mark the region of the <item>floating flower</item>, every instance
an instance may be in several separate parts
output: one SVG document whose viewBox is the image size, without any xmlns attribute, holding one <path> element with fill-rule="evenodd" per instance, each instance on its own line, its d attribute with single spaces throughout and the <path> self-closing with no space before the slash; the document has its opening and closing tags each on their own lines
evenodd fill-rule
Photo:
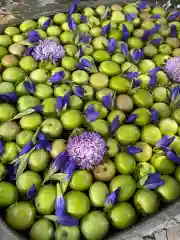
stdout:
<svg viewBox="0 0 180 240">
<path fill-rule="evenodd" d="M 136 18 L 136 14 L 134 13 L 127 13 L 129 14 L 125 14 L 125 16 L 126 20 L 130 22 L 134 19 Z"/>
<path fill-rule="evenodd" d="M 180 56 L 176 57 L 170 58 L 166 61 L 164 68 L 165 71 L 169 77 L 172 82 L 180 82 Z"/>
<path fill-rule="evenodd" d="M 180 16 L 180 11 L 176 11 L 172 13 L 168 16 L 168 20 L 172 21 L 176 20 L 177 17 Z"/>
<path fill-rule="evenodd" d="M 62 180 L 61 185 L 63 193 L 65 193 L 68 187 L 69 183 L 76 168 L 76 164 L 75 160 L 70 157 L 68 157 L 68 161 L 67 161 L 63 171 L 64 174 L 67 174 L 67 177 L 66 177 Z"/>
<path fill-rule="evenodd" d="M 127 152 L 132 155 L 135 155 L 142 152 L 142 149 L 135 146 L 128 146 L 127 148 Z"/>
<path fill-rule="evenodd" d="M 137 119 L 138 115 L 136 114 L 133 114 L 129 115 L 126 121 L 126 123 L 132 123 Z"/>
<path fill-rule="evenodd" d="M 129 52 L 128 51 L 128 45 L 127 44 L 123 42 L 121 45 L 121 51 L 123 54 L 123 55 L 127 57 Z"/>
<path fill-rule="evenodd" d="M 75 95 L 80 97 L 83 98 L 85 93 L 85 92 L 84 88 L 80 86 L 77 86 L 73 88 L 73 91 Z"/>
<path fill-rule="evenodd" d="M 43 109 L 43 105 L 38 105 L 31 108 L 34 109 L 36 112 L 41 113 L 42 113 Z"/>
<path fill-rule="evenodd" d="M 153 173 L 148 174 L 148 176 L 146 177 L 148 177 L 144 184 L 144 187 L 149 189 L 153 190 L 165 184 L 165 181 L 161 179 L 161 174 L 156 172 L 157 173 L 151 174 Z"/>
<path fill-rule="evenodd" d="M 115 133 L 119 126 L 119 118 L 117 115 L 113 120 L 109 126 L 110 133 L 113 134 Z"/>
<path fill-rule="evenodd" d="M 88 122 L 90 122 L 95 121 L 99 116 L 99 112 L 96 111 L 93 105 L 89 105 L 86 109 L 85 112 L 86 118 L 87 116 Z"/>
<path fill-rule="evenodd" d="M 2 139 L 0 139 L 0 157 L 4 152 L 4 143 Z"/>
<path fill-rule="evenodd" d="M 142 50 L 136 48 L 136 49 L 133 50 L 132 56 L 132 60 L 136 63 L 137 63 L 142 59 L 144 54 Z"/>
<path fill-rule="evenodd" d="M 135 88 L 139 87 L 141 83 L 141 79 L 132 79 L 132 84 L 131 88 Z"/>
<path fill-rule="evenodd" d="M 150 44 L 159 45 L 161 42 L 161 38 L 155 38 L 157 39 L 152 39 L 150 42 Z"/>
<path fill-rule="evenodd" d="M 148 71 L 148 76 L 156 75 L 158 71 L 159 72 L 161 69 L 161 67 L 156 67 Z"/>
<path fill-rule="evenodd" d="M 113 38 L 112 37 L 109 41 L 107 49 L 109 53 L 112 53 L 116 51 L 117 45 L 117 41 Z"/>
<path fill-rule="evenodd" d="M 73 17 L 71 15 L 68 20 L 68 25 L 70 29 L 74 31 L 77 27 L 77 26 Z"/>
<path fill-rule="evenodd" d="M 30 152 L 30 151 L 33 147 L 34 146 L 32 141 L 31 141 L 26 144 L 24 146 L 18 155 L 19 156 L 23 155 L 29 152 Z"/>
<path fill-rule="evenodd" d="M 45 135 L 46 134 L 44 134 L 40 132 L 38 135 L 36 143 L 36 149 L 41 150 L 39 149 L 44 149 L 49 152 L 52 150 L 52 145 L 50 141 L 49 141 Z"/>
<path fill-rule="evenodd" d="M 122 24 L 122 40 L 125 41 L 129 38 L 129 32 L 125 24 Z"/>
<path fill-rule="evenodd" d="M 153 14 L 152 16 L 151 14 L 151 19 L 158 19 L 162 16 L 159 14 Z"/>
<path fill-rule="evenodd" d="M 106 25 L 102 28 L 101 35 L 105 35 L 108 34 L 111 28 L 111 24 L 110 23 Z"/>
<path fill-rule="evenodd" d="M 149 82 L 149 87 L 152 88 L 156 86 L 157 82 L 157 78 L 155 74 L 153 75 L 151 75 Z"/>
<path fill-rule="evenodd" d="M 142 0 L 137 4 L 137 8 L 141 10 L 142 9 L 146 9 L 147 7 L 147 1 L 146 0 Z"/>
<path fill-rule="evenodd" d="M 125 72 L 125 76 L 129 79 L 131 80 L 135 79 L 140 76 L 140 73 L 138 72 L 127 72 L 126 74 Z"/>
<path fill-rule="evenodd" d="M 28 41 L 34 43 L 34 42 L 38 42 L 40 39 L 38 32 L 34 30 L 33 30 L 29 32 L 28 33 Z"/>
<path fill-rule="evenodd" d="M 63 71 L 58 71 L 60 72 L 55 72 L 49 79 L 48 81 L 54 84 L 58 83 L 63 80 L 64 76 L 65 76 L 65 72 Z"/>
<path fill-rule="evenodd" d="M 87 23 L 87 17 L 82 15 L 81 16 L 81 20 L 83 23 Z"/>
<path fill-rule="evenodd" d="M 170 35 L 172 37 L 177 37 L 177 32 L 176 25 L 172 24 L 170 28 L 171 28 Z"/>
<path fill-rule="evenodd" d="M 157 143 L 155 147 L 158 148 L 169 147 L 170 144 L 174 141 L 175 137 L 176 136 L 170 137 L 168 135 L 164 135 Z"/>
<path fill-rule="evenodd" d="M 44 23 L 42 26 L 43 30 L 47 30 L 47 29 L 51 23 L 52 17 L 50 16 Z"/>
<path fill-rule="evenodd" d="M 35 60 L 40 61 L 45 60 L 49 60 L 53 62 L 57 62 L 64 56 L 65 52 L 65 51 L 62 45 L 61 45 L 54 40 L 47 39 L 45 40 L 40 40 L 38 45 L 35 46 L 32 50 L 31 54 Z"/>
<path fill-rule="evenodd" d="M 37 190 L 35 184 L 33 184 L 29 189 L 27 193 L 27 199 L 31 199 L 36 197 L 37 193 Z"/>
<path fill-rule="evenodd" d="M 115 203 L 117 202 L 120 192 L 120 187 L 117 188 L 117 189 L 108 195 L 104 203 L 105 208 L 112 208 Z"/>
<path fill-rule="evenodd" d="M 29 93 L 33 94 L 34 93 L 36 89 L 36 85 L 30 80 L 25 80 L 23 86 L 24 84 L 24 87 Z"/>
<path fill-rule="evenodd" d="M 158 120 L 159 116 L 159 114 L 157 110 L 153 109 L 151 111 L 151 122 L 152 124 L 156 124 Z"/>
<path fill-rule="evenodd" d="M 70 139 L 67 145 L 67 151 L 68 155 L 76 161 L 76 166 L 80 168 L 81 169 L 86 169 L 90 170 L 97 166 L 97 165 L 102 163 L 104 161 L 104 157 L 106 152 L 106 146 L 105 142 L 101 136 L 97 133 L 93 132 L 84 132 L 78 136 L 75 136 Z"/>
<path fill-rule="evenodd" d="M 111 109 L 113 104 L 113 98 L 111 94 L 109 92 L 108 94 L 102 97 L 102 101 L 104 105 L 107 109 Z"/>
<path fill-rule="evenodd" d="M 11 103 L 16 103 L 18 99 L 18 97 L 16 93 L 14 92 L 10 92 L 6 93 L 0 94 L 0 101 L 3 101 Z"/>
</svg>

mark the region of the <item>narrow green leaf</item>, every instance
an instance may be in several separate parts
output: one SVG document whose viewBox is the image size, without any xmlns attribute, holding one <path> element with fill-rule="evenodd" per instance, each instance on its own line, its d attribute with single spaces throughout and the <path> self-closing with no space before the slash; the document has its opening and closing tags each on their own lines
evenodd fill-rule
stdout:
<svg viewBox="0 0 180 240">
<path fill-rule="evenodd" d="M 56 222 L 58 221 L 58 217 L 54 215 L 44 215 L 44 219 L 45 218 L 51 221 Z"/>
<path fill-rule="evenodd" d="M 55 172 L 54 168 L 53 170 L 52 167 L 50 167 L 47 173 L 44 178 L 44 180 L 42 184 L 43 186 L 45 183 L 46 182 L 49 180 L 50 180 L 51 177 Z"/>
<path fill-rule="evenodd" d="M 42 125 L 38 127 L 32 138 L 33 145 L 34 144 L 36 144 L 36 140 L 37 136 L 41 129 Z"/>
<path fill-rule="evenodd" d="M 61 188 L 64 195 L 69 185 L 69 182 L 71 181 L 62 181 L 61 184 Z"/>
<path fill-rule="evenodd" d="M 28 162 L 29 154 L 25 155 L 22 155 L 25 157 L 23 158 L 19 161 L 19 165 L 16 173 L 16 179 L 23 173 L 27 166 Z"/>
<path fill-rule="evenodd" d="M 68 175 L 69 174 L 59 173 L 55 173 L 57 174 L 52 174 L 54 175 L 50 176 L 49 180 L 53 180 L 60 181 L 67 177 Z"/>
<path fill-rule="evenodd" d="M 14 117 L 10 120 L 9 121 L 15 120 L 27 115 L 28 115 L 35 112 L 35 109 L 29 108 L 31 109 L 27 109 L 19 113 Z"/>
</svg>

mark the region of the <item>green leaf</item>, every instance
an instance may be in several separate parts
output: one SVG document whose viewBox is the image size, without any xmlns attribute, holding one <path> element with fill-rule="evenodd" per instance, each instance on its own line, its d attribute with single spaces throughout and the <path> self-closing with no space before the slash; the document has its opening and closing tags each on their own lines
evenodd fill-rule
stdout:
<svg viewBox="0 0 180 240">
<path fill-rule="evenodd" d="M 23 173 L 27 166 L 29 157 L 29 154 L 26 154 L 21 156 L 25 156 L 19 161 L 19 165 L 16 173 L 16 179 Z"/>
<path fill-rule="evenodd" d="M 27 109 L 17 114 L 16 116 L 9 120 L 10 121 L 18 119 L 22 117 L 30 114 L 35 112 L 35 109 L 29 108 L 31 109 Z"/>
<path fill-rule="evenodd" d="M 58 221 L 58 217 L 55 215 L 44 215 L 44 219 L 45 218 L 51 221 L 56 222 Z"/>
<path fill-rule="evenodd" d="M 50 176 L 49 180 L 53 180 L 60 181 L 67 177 L 68 175 L 69 174 L 59 173 L 55 173 L 57 174 L 52 174 L 54 175 Z"/>
<path fill-rule="evenodd" d="M 42 125 L 38 127 L 35 133 L 32 138 L 33 145 L 34 144 L 36 144 L 36 139 L 38 134 L 41 129 Z"/>
<path fill-rule="evenodd" d="M 55 173 L 55 169 L 54 169 L 50 166 L 48 171 L 44 178 L 44 180 L 42 184 L 43 186 L 45 183 L 46 182 L 49 180 L 50 180 L 51 176 Z"/>
<path fill-rule="evenodd" d="M 61 187 L 63 194 L 65 193 L 69 185 L 70 180 L 68 181 L 62 181 L 61 183 Z"/>
</svg>

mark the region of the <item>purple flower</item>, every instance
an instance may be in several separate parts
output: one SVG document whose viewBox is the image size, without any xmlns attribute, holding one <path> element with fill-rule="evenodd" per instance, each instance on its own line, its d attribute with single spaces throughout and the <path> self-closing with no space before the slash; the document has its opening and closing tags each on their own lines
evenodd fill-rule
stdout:
<svg viewBox="0 0 180 240">
<path fill-rule="evenodd" d="M 56 157 L 53 163 L 52 164 L 51 168 L 55 170 L 55 172 L 59 171 L 64 165 L 67 159 L 67 152 L 65 151 L 60 153 L 56 156 Z"/>
<path fill-rule="evenodd" d="M 13 182 L 14 181 L 16 177 L 16 173 L 19 165 L 19 162 L 17 162 L 13 164 L 9 164 L 6 166 L 7 172 L 7 178 L 9 182 Z"/>
<path fill-rule="evenodd" d="M 112 108 L 113 100 L 112 96 L 109 92 L 107 95 L 102 97 L 102 101 L 104 105 L 107 109 L 111 109 Z"/>
<path fill-rule="evenodd" d="M 149 83 L 149 87 L 151 88 L 155 87 L 157 82 L 157 78 L 156 75 L 152 75 L 150 78 Z"/>
<path fill-rule="evenodd" d="M 68 174 L 68 176 L 62 181 L 69 181 L 71 179 L 74 172 L 76 168 L 76 164 L 75 160 L 70 157 L 69 158 L 67 162 L 63 171 L 64 174 Z"/>
<path fill-rule="evenodd" d="M 27 198 L 30 199 L 35 198 L 37 194 L 37 190 L 35 184 L 33 184 L 29 189 L 27 193 Z"/>
<path fill-rule="evenodd" d="M 79 58 L 80 58 L 84 55 L 84 51 L 81 45 L 80 44 L 78 52 L 76 53 L 76 57 Z"/>
<path fill-rule="evenodd" d="M 128 13 L 130 14 L 125 14 L 125 16 L 126 20 L 130 22 L 134 19 L 136 18 L 136 14 L 132 13 Z"/>
<path fill-rule="evenodd" d="M 31 56 L 35 48 L 35 46 L 33 46 L 31 47 L 26 49 L 26 50 L 23 55 L 26 56 Z"/>
<path fill-rule="evenodd" d="M 106 25 L 102 28 L 101 35 L 105 35 L 108 34 L 111 28 L 111 24 L 110 23 Z"/>
<path fill-rule="evenodd" d="M 166 61 L 164 68 L 164 69 L 171 81 L 176 82 L 180 82 L 180 56 L 176 57 L 170 58 Z"/>
<path fill-rule="evenodd" d="M 83 23 L 87 23 L 87 20 L 86 16 L 81 15 L 81 20 Z"/>
<path fill-rule="evenodd" d="M 177 37 L 177 32 L 176 25 L 172 24 L 171 26 L 171 30 L 170 33 L 171 37 Z"/>
<path fill-rule="evenodd" d="M 31 141 L 26 144 L 24 146 L 18 155 L 21 156 L 19 155 L 23 155 L 29 152 L 33 147 L 33 142 Z"/>
<path fill-rule="evenodd" d="M 161 67 L 156 67 L 148 71 L 148 76 L 156 75 L 158 71 L 159 72 L 161 69 Z"/>
<path fill-rule="evenodd" d="M 137 63 L 142 59 L 143 53 L 140 49 L 134 49 L 132 55 L 132 60 L 136 63 Z"/>
<path fill-rule="evenodd" d="M 48 139 L 47 138 L 45 139 L 39 139 L 36 144 L 36 149 L 40 150 L 41 149 L 46 149 L 46 151 L 50 152 L 52 149 L 52 145 Z"/>
<path fill-rule="evenodd" d="M 132 88 L 136 88 L 140 86 L 141 82 L 141 80 L 139 79 L 132 79 Z"/>
<path fill-rule="evenodd" d="M 68 25 L 71 30 L 74 31 L 77 27 L 76 23 L 75 22 L 75 21 L 72 16 L 70 16 L 68 21 Z"/>
<path fill-rule="evenodd" d="M 147 41 L 151 35 L 152 34 L 151 30 L 144 30 L 144 33 L 142 37 L 140 38 L 144 41 Z"/>
<path fill-rule="evenodd" d="M 135 120 L 136 122 L 136 120 L 138 116 L 137 114 L 133 114 L 129 115 L 126 121 L 126 123 L 133 123 Z"/>
<path fill-rule="evenodd" d="M 111 53 L 115 52 L 115 51 L 117 47 L 117 43 L 115 39 L 113 38 L 111 38 L 108 43 L 108 47 L 107 48 L 109 53 Z"/>
<path fill-rule="evenodd" d="M 73 91 L 75 95 L 80 97 L 83 98 L 84 96 L 85 91 L 83 87 L 79 86 L 77 86 L 73 88 Z"/>
<path fill-rule="evenodd" d="M 89 36 L 91 35 L 85 35 L 87 36 L 83 36 L 81 39 L 81 42 L 85 43 L 89 42 L 91 37 Z"/>
<path fill-rule="evenodd" d="M 127 44 L 123 42 L 121 45 L 121 51 L 123 54 L 123 55 L 127 57 L 128 55 L 128 45 Z"/>
<path fill-rule="evenodd" d="M 69 13 L 70 15 L 74 13 L 76 10 L 77 6 L 77 2 L 75 1 L 73 1 L 73 3 L 72 1 L 69 9 Z"/>
<path fill-rule="evenodd" d="M 41 113 L 42 113 L 43 109 L 43 105 L 38 105 L 31 108 L 34 109 L 36 112 Z"/>
<path fill-rule="evenodd" d="M 142 152 L 143 150 L 142 149 L 135 146 L 128 146 L 127 148 L 127 152 L 132 155 L 135 155 Z"/>
<path fill-rule="evenodd" d="M 171 91 L 170 98 L 172 102 L 175 101 L 180 94 L 180 86 L 178 86 L 174 87 Z"/>
<path fill-rule="evenodd" d="M 40 39 L 38 32 L 34 30 L 33 30 L 29 32 L 28 33 L 28 41 L 34 43 L 34 42 L 38 42 Z"/>
<path fill-rule="evenodd" d="M 178 11 L 177 11 L 173 13 L 168 16 L 168 20 L 172 21 L 176 20 L 177 17 L 180 16 L 180 12 Z"/>
<path fill-rule="evenodd" d="M 150 42 L 150 44 L 159 45 L 161 42 L 161 38 L 156 38 L 158 39 L 152 39 Z"/>
<path fill-rule="evenodd" d="M 92 63 L 88 60 L 89 59 L 84 58 L 82 60 L 81 58 L 81 63 L 85 69 L 86 68 L 92 69 L 93 67 Z"/>
<path fill-rule="evenodd" d="M 110 13 L 109 9 L 106 9 L 105 18 L 105 20 L 109 19 L 111 15 L 111 11 Z"/>
<path fill-rule="evenodd" d="M 151 34 L 153 34 L 157 33 L 161 26 L 160 24 L 155 24 L 153 28 L 149 31 L 151 31 Z"/>
<path fill-rule="evenodd" d="M 78 226 L 79 224 L 79 220 L 78 219 L 73 217 L 66 213 L 65 213 L 63 217 L 60 219 L 59 218 L 59 223 L 65 226 Z"/>
<path fill-rule="evenodd" d="M 137 4 L 137 8 L 141 10 L 142 9 L 146 9 L 147 7 L 147 1 L 146 0 L 142 0 Z"/>
<path fill-rule="evenodd" d="M 151 122 L 152 124 L 156 124 L 158 120 L 159 116 L 159 114 L 157 110 L 153 109 L 151 111 Z"/>
<path fill-rule="evenodd" d="M 63 97 L 59 96 L 58 96 L 56 100 L 56 108 L 57 112 L 60 112 L 62 110 L 63 106 Z"/>
<path fill-rule="evenodd" d="M 125 41 L 129 38 L 129 32 L 125 24 L 123 24 L 122 27 L 122 40 Z"/>
<path fill-rule="evenodd" d="M 45 134 L 43 132 L 39 132 L 37 136 L 38 139 L 41 140 L 45 140 L 47 138 Z"/>
<path fill-rule="evenodd" d="M 42 26 L 43 30 L 46 30 L 49 26 L 51 23 L 52 17 L 49 17 L 44 23 Z"/>
<path fill-rule="evenodd" d="M 105 207 L 110 208 L 118 201 L 118 199 L 120 192 L 120 188 L 119 186 L 116 190 L 109 194 L 107 198 L 106 198 L 104 203 Z"/>
<path fill-rule="evenodd" d="M 69 91 L 64 95 L 63 100 L 63 106 L 68 106 L 70 102 L 70 92 Z"/>
<path fill-rule="evenodd" d="M 35 46 L 31 54 L 36 61 L 49 60 L 55 63 L 57 62 L 64 56 L 65 52 L 64 48 L 58 43 L 54 40 L 47 39 L 45 40 L 40 40 L 38 45 Z"/>
<path fill-rule="evenodd" d="M 28 92 L 32 94 L 33 93 L 34 93 L 36 89 L 36 85 L 30 80 L 25 80 L 23 86 L 24 84 L 24 87 Z"/>
<path fill-rule="evenodd" d="M 6 93 L 0 94 L 0 101 L 3 101 L 11 103 L 16 103 L 18 99 L 18 97 L 15 92 L 10 92 Z"/>
<path fill-rule="evenodd" d="M 88 120 L 88 122 L 91 122 L 96 120 L 99 116 L 99 112 L 96 111 L 94 107 L 95 106 L 91 104 L 91 105 L 88 106 L 85 111 L 85 114 Z"/>
<path fill-rule="evenodd" d="M 4 143 L 2 139 L 0 139 L 0 157 L 4 152 Z"/>
<path fill-rule="evenodd" d="M 153 14 L 151 17 L 151 19 L 158 19 L 162 16 L 159 14 Z"/>
<path fill-rule="evenodd" d="M 63 80 L 64 76 L 65 76 L 65 72 L 63 71 L 58 71 L 60 72 L 55 72 L 49 79 L 48 81 L 54 84 L 58 83 Z"/>
<path fill-rule="evenodd" d="M 128 72 L 124 75 L 129 79 L 132 80 L 140 76 L 140 73 L 138 72 Z"/>
<path fill-rule="evenodd" d="M 179 156 L 172 150 L 170 150 L 166 152 L 166 155 L 169 160 L 174 162 L 178 164 L 180 164 L 180 156 Z"/>
<path fill-rule="evenodd" d="M 105 154 L 107 150 L 106 145 L 104 140 L 98 133 L 92 132 L 83 132 L 83 133 L 77 136 L 72 137 L 69 141 L 67 145 L 67 150 L 68 156 L 69 156 L 76 161 L 76 166 L 80 168 L 81 169 L 85 169 L 90 170 L 97 166 L 99 164 L 103 163 Z"/>
<path fill-rule="evenodd" d="M 113 120 L 109 126 L 110 133 L 113 134 L 115 133 L 119 126 L 119 118 L 117 115 Z"/>
<path fill-rule="evenodd" d="M 170 144 L 174 141 L 175 137 L 176 136 L 170 137 L 166 135 L 164 135 L 157 143 L 155 147 L 157 148 L 168 147 L 170 145 L 172 145 Z"/>
<path fill-rule="evenodd" d="M 161 179 L 161 175 L 160 174 L 156 172 L 157 173 L 151 174 L 152 173 L 148 174 L 148 178 L 144 184 L 144 187 L 149 189 L 153 190 L 165 184 L 165 181 Z"/>
</svg>

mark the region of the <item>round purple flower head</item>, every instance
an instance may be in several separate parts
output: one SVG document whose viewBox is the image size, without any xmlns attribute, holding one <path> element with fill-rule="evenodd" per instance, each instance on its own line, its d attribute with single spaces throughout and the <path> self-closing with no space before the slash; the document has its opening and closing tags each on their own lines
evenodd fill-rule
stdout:
<svg viewBox="0 0 180 240">
<path fill-rule="evenodd" d="M 104 160 L 104 156 L 106 152 L 106 146 L 105 142 L 101 136 L 97 133 L 93 132 L 85 132 L 77 136 L 75 136 L 70 139 L 67 146 L 67 151 L 68 155 L 76 160 L 76 165 L 81 169 L 85 169 L 90 170 L 94 168 L 97 165 L 103 162 Z"/>
<path fill-rule="evenodd" d="M 61 45 L 57 42 L 54 40 L 47 39 L 45 40 L 40 40 L 38 45 L 36 45 L 33 49 L 32 53 L 31 54 L 35 60 L 39 61 L 46 60 L 50 60 L 55 63 L 56 62 L 58 61 L 64 56 L 65 52 L 65 51 L 62 45 Z"/>
<path fill-rule="evenodd" d="M 164 69 L 168 76 L 172 82 L 180 82 L 180 58 L 179 56 L 177 57 L 169 58 L 166 62 L 165 67 L 164 65 Z"/>
</svg>

